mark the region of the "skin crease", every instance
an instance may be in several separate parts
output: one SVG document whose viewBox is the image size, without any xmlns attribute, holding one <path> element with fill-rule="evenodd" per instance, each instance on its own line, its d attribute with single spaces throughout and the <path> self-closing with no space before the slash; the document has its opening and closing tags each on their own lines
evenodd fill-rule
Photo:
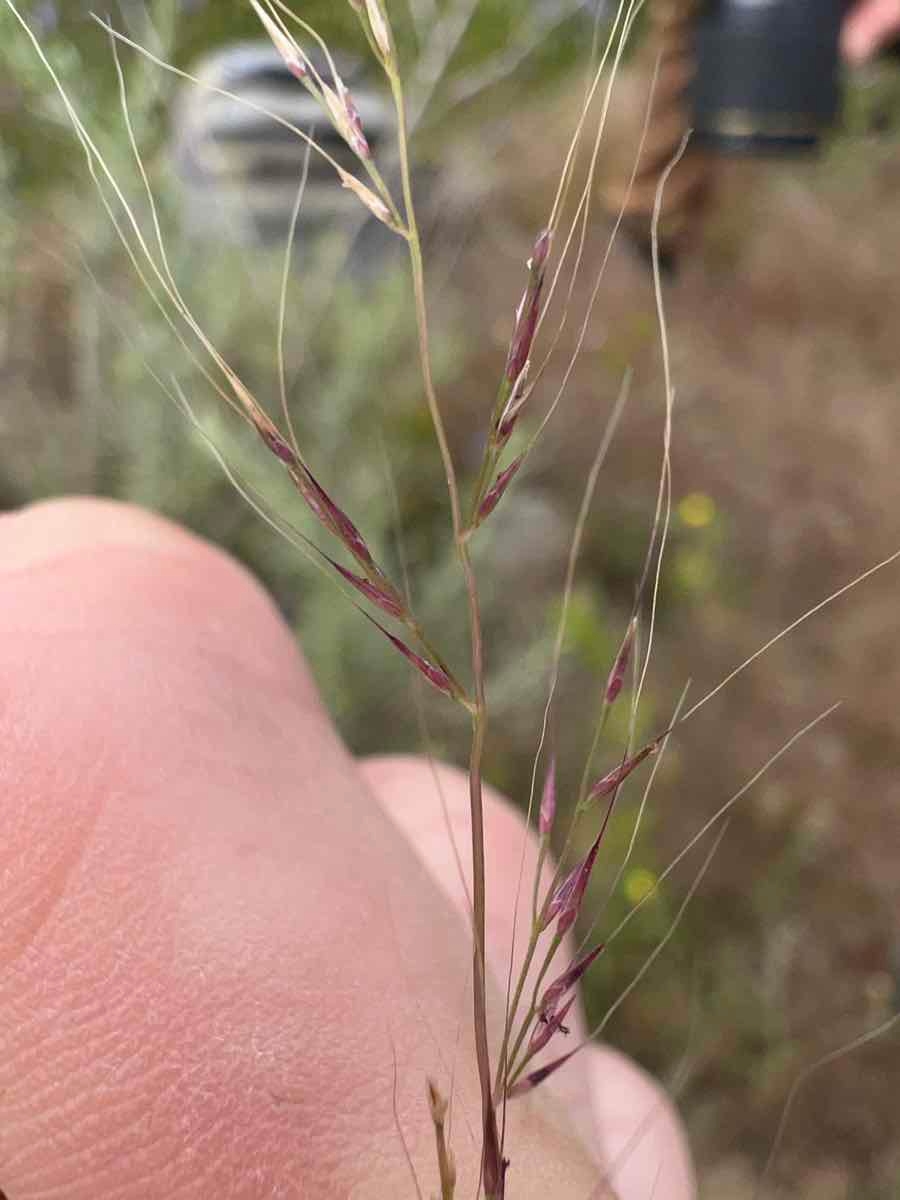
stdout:
<svg viewBox="0 0 900 1200">
<path fill-rule="evenodd" d="M 447 1085 L 455 1066 L 453 1145 L 460 1165 L 459 1196 L 475 1196 L 478 1098 L 470 1033 L 469 948 L 461 890 L 429 765 L 410 759 L 380 759 L 356 766 L 337 739 L 288 631 L 257 584 L 224 555 L 163 521 L 124 505 L 81 500 L 52 502 L 0 518 L 0 700 L 2 839 L 0 846 L 0 1185 L 10 1200 L 136 1200 L 140 1197 L 380 1198 L 418 1195 L 396 1129 L 392 1096 L 423 1196 L 438 1186 L 424 1091 L 426 1075 Z M 680 1200 L 694 1194 L 689 1159 L 677 1120 L 650 1080 L 618 1054 L 600 1048 L 581 1055 L 548 1087 L 509 1107 L 510 1199 L 607 1197 L 602 1163 L 624 1158 L 614 1182 L 623 1200 L 651 1195 Z M 501 799 L 488 802 L 490 960 L 500 967 L 507 953 L 523 826 Z M 440 773 L 456 838 L 466 847 L 465 778 L 446 767 Z M 492 982 L 490 1008 L 501 1012 L 502 996 Z"/>
</svg>

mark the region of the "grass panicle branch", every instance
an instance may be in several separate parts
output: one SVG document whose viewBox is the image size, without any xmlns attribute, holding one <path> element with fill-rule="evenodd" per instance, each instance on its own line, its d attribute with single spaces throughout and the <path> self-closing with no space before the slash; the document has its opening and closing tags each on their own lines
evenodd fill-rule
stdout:
<svg viewBox="0 0 900 1200">
<path fill-rule="evenodd" d="M 482 774 L 487 722 L 484 645 L 477 582 L 465 537 L 456 472 L 434 383 L 425 285 L 424 264 L 413 195 L 407 112 L 402 79 L 393 52 L 393 39 L 379 0 L 366 0 L 366 9 L 393 95 L 397 119 L 400 166 L 423 383 L 428 407 L 444 467 L 456 552 L 463 575 L 469 611 L 474 702 L 472 710 L 472 741 L 469 762 L 469 779 L 472 856 L 473 990 L 473 1011 L 477 1066 L 482 1099 L 482 1137 L 481 1174 L 486 1200 L 504 1200 L 506 1172 L 493 1098 L 486 998 L 486 952 L 485 943 L 486 899 L 483 792 Z M 383 20 L 386 27 L 379 40 L 378 22 Z"/>
</svg>

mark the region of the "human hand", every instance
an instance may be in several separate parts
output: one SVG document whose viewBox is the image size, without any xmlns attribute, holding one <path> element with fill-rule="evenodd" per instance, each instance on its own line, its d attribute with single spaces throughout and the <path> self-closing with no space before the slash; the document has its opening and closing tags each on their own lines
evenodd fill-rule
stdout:
<svg viewBox="0 0 900 1200">
<path fill-rule="evenodd" d="M 841 37 L 841 48 L 846 59 L 851 63 L 858 64 L 870 58 L 881 48 L 900 35 L 900 0 L 857 0 L 844 20 Z"/>
<path fill-rule="evenodd" d="M 3 838 L 0 853 L 0 1187 L 11 1200 L 59 1195 L 68 1200 L 206 1200 L 226 1196 L 244 1200 L 399 1200 L 417 1195 L 398 1129 L 402 1131 L 423 1195 L 434 1193 L 438 1176 L 425 1096 L 426 1075 L 454 1088 L 453 1146 L 460 1166 L 459 1197 L 476 1192 L 478 1103 L 470 1030 L 470 943 L 460 911 L 463 904 L 430 767 L 412 758 L 353 763 L 330 726 L 292 637 L 259 587 L 225 555 L 156 517 L 112 503 L 84 500 L 48 503 L 0 519 L 0 719 Z M 509 1200 L 600 1200 L 609 1164 L 621 1200 L 686 1200 L 694 1194 L 690 1163 L 677 1118 L 659 1090 L 638 1068 L 608 1048 L 591 1047 L 533 1095 L 509 1105 Z M 488 797 L 489 957 L 499 978 L 508 949 L 522 830 L 521 820 L 500 798 Z M 464 857 L 467 835 L 464 777 L 441 768 L 451 820 Z M 495 985 L 490 1007 L 499 1012 L 503 998 Z"/>
</svg>

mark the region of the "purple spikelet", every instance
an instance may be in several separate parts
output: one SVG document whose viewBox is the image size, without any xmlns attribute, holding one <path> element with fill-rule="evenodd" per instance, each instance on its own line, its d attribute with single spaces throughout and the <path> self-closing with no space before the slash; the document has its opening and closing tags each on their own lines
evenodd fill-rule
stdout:
<svg viewBox="0 0 900 1200">
<path fill-rule="evenodd" d="M 520 455 L 504 470 L 498 475 L 479 506 L 474 525 L 478 526 L 492 513 L 499 503 L 508 487 L 524 461 L 524 455 Z"/>
<path fill-rule="evenodd" d="M 299 466 L 299 460 L 295 452 L 283 437 L 275 426 L 261 411 L 257 410 L 251 414 L 254 425 L 262 441 L 273 454 L 283 463 L 289 467 L 295 467 Z"/>
<path fill-rule="evenodd" d="M 528 1053 L 529 1057 L 538 1053 L 546 1046 L 558 1031 L 568 1036 L 569 1030 L 564 1023 L 566 1017 L 575 1002 L 576 997 L 572 996 L 561 1010 L 552 1012 L 545 1016 L 543 1012 L 540 1013 L 529 1042 Z"/>
<path fill-rule="evenodd" d="M 542 929 L 546 929 L 553 920 L 558 917 L 557 933 L 561 936 L 571 928 L 577 918 L 605 830 L 605 824 L 585 857 L 559 885 L 551 899 L 544 914 Z"/>
<path fill-rule="evenodd" d="M 357 575 L 328 557 L 329 564 L 352 586 L 370 601 L 387 614 L 401 620 L 408 616 L 408 611 L 403 600 L 388 581 L 375 582 Z"/>
<path fill-rule="evenodd" d="M 510 385 L 515 385 L 519 379 L 529 358 L 541 311 L 541 295 L 544 283 L 545 267 L 552 243 L 552 232 L 545 229 L 537 238 L 529 264 L 529 281 L 516 313 L 516 320 L 506 365 L 506 379 Z"/>
<path fill-rule="evenodd" d="M 637 628 L 637 617 L 630 622 L 615 662 L 610 672 L 607 683 L 605 697 L 606 703 L 612 705 L 616 700 L 621 692 L 629 665 Z"/>
<path fill-rule="evenodd" d="M 507 404 L 499 421 L 496 436 L 498 446 L 503 447 L 512 435 L 523 407 L 530 395 L 528 388 L 528 363 L 518 379 L 512 387 Z"/>
<path fill-rule="evenodd" d="M 570 990 L 574 988 L 592 964 L 605 949 L 602 943 L 576 961 L 547 988 L 540 1002 L 539 1009 L 539 1015 L 543 1021 L 550 1021 L 555 1014 L 559 1003 Z M 563 1011 L 563 1016 L 568 1010 L 568 1004 Z"/>
<path fill-rule="evenodd" d="M 587 802 L 605 797 L 617 790 L 628 776 L 649 756 L 656 753 L 661 745 L 660 740 L 656 739 L 634 755 L 629 758 L 595 782 L 587 796 Z"/>
<path fill-rule="evenodd" d="M 507 1090 L 507 1098 L 513 1098 L 531 1091 L 562 1066 L 575 1054 L 577 1050 L 572 1050 L 548 1064 L 531 1072 Z"/>
<path fill-rule="evenodd" d="M 299 80 L 303 81 L 307 78 L 308 72 L 302 53 L 296 44 L 262 8 L 256 0 L 251 0 L 251 3 L 273 43 L 292 75 Z"/>
<path fill-rule="evenodd" d="M 356 154 L 363 159 L 368 159 L 372 158 L 370 146 L 364 132 L 361 118 L 357 107 L 350 93 L 341 80 L 336 76 L 335 80 L 339 97 L 343 107 L 347 127 L 348 141 Z"/>
<path fill-rule="evenodd" d="M 313 513 L 340 540 L 351 555 L 367 570 L 375 570 L 375 563 L 365 541 L 356 526 L 344 512 L 339 508 L 306 467 L 300 464 L 291 471 L 291 477 Z"/>
<path fill-rule="evenodd" d="M 399 638 L 392 634 L 371 617 L 369 618 L 391 643 L 419 672 L 429 683 L 439 691 L 451 698 L 466 702 L 465 692 L 448 671 L 430 662 L 413 650 Z"/>
</svg>

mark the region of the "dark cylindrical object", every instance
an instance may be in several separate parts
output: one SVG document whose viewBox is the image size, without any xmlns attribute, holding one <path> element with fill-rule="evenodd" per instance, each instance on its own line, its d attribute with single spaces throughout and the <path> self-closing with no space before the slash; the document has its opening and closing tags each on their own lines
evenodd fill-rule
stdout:
<svg viewBox="0 0 900 1200">
<path fill-rule="evenodd" d="M 695 27 L 696 74 L 689 90 L 695 139 L 723 153 L 792 153 L 816 148 L 821 136 L 835 120 L 841 102 L 839 36 L 847 0 L 700 0 Z"/>
</svg>

